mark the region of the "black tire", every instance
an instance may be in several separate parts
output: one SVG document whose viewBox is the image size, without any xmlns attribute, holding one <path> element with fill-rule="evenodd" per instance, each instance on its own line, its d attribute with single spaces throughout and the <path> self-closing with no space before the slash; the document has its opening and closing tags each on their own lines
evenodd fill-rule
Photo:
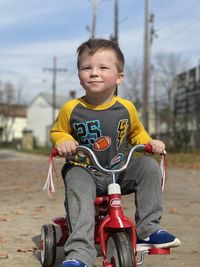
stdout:
<svg viewBox="0 0 200 267">
<path fill-rule="evenodd" d="M 131 243 L 130 236 L 125 232 L 114 232 L 109 235 L 109 236 L 107 240 L 107 259 L 112 263 L 112 267 L 136 267 L 135 259 L 134 254 Z"/>
<path fill-rule="evenodd" d="M 43 267 L 51 267 L 54 265 L 56 257 L 56 235 L 55 226 L 50 224 L 46 225 L 43 225 L 41 231 L 41 244 L 40 257 L 40 261 Z"/>
</svg>

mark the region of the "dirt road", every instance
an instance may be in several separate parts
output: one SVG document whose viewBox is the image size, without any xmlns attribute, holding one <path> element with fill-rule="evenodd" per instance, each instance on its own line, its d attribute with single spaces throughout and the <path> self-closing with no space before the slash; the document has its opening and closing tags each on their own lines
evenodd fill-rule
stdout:
<svg viewBox="0 0 200 267">
<path fill-rule="evenodd" d="M 41 266 L 39 260 L 39 244 L 40 230 L 42 225 L 51 222 L 51 218 L 64 214 L 63 201 L 63 186 L 62 181 L 55 180 L 56 193 L 53 198 L 49 198 L 47 194 L 42 189 L 47 175 L 48 163 L 47 157 L 41 156 L 23 154 L 15 152 L 9 153 L 0 149 L 0 266 L 3 267 L 37 267 Z M 164 194 L 165 204 L 162 222 L 163 228 L 172 232 L 180 238 L 182 242 L 182 246 L 171 250 L 171 254 L 166 256 L 145 256 L 144 267 L 175 267 L 192 266 L 196 267 L 200 266 L 200 171 L 189 169 L 169 169 L 166 190 Z M 131 209 L 133 196 L 130 195 L 123 200 L 126 214 L 133 216 L 133 210 Z M 58 267 L 63 257 L 62 248 L 58 254 L 57 261 L 54 267 Z M 98 267 L 102 266 L 98 257 L 96 265 Z"/>
</svg>

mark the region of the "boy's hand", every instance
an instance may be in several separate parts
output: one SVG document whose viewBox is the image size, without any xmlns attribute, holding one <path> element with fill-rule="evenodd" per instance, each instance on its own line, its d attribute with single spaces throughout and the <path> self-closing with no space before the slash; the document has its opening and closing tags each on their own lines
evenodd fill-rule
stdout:
<svg viewBox="0 0 200 267">
<path fill-rule="evenodd" d="M 152 146 L 152 152 L 160 154 L 163 154 L 165 151 L 165 145 L 162 141 L 153 139 L 148 143 Z"/>
<path fill-rule="evenodd" d="M 60 156 L 64 156 L 71 155 L 76 153 L 76 147 L 79 145 L 77 141 L 69 140 L 67 141 L 65 141 L 60 143 L 55 146 L 56 150 L 57 148 L 58 153 Z"/>
</svg>

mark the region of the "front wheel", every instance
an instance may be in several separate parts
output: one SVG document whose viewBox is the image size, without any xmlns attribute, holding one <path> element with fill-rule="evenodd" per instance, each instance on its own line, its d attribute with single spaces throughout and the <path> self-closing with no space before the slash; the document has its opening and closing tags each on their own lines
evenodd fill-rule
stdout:
<svg viewBox="0 0 200 267">
<path fill-rule="evenodd" d="M 107 240 L 107 260 L 112 263 L 112 267 L 136 267 L 135 259 L 134 254 L 131 243 L 130 236 L 125 232 L 114 232 L 109 235 L 109 236 Z"/>
<path fill-rule="evenodd" d="M 41 242 L 40 246 L 41 246 L 40 256 L 40 260 L 43 267 L 51 267 L 54 265 L 56 257 L 56 235 L 55 226 L 50 224 L 46 225 L 43 225 L 41 231 L 41 238 L 40 242 Z"/>
</svg>

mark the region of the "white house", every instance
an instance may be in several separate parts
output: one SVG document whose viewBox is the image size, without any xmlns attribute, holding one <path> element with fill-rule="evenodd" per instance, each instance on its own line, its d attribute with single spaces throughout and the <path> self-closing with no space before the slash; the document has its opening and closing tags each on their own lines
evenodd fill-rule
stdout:
<svg viewBox="0 0 200 267">
<path fill-rule="evenodd" d="M 27 107 L 25 106 L 15 104 L 9 105 L 4 103 L 0 103 L 0 141 L 3 142 L 16 142 L 21 139 L 23 135 L 23 131 L 26 127 L 26 125 Z"/>
<path fill-rule="evenodd" d="M 49 144 L 49 130 L 52 125 L 53 121 L 53 99 L 52 94 L 46 93 L 41 93 L 35 97 L 29 106 L 27 112 L 27 128 L 28 130 L 32 130 L 33 134 L 34 137 L 38 146 L 44 146 Z M 76 96 L 73 90 L 68 97 L 65 96 L 57 95 L 55 101 L 55 115 L 57 115 L 60 108 L 64 103 L 68 101 L 72 98 Z"/>
</svg>

